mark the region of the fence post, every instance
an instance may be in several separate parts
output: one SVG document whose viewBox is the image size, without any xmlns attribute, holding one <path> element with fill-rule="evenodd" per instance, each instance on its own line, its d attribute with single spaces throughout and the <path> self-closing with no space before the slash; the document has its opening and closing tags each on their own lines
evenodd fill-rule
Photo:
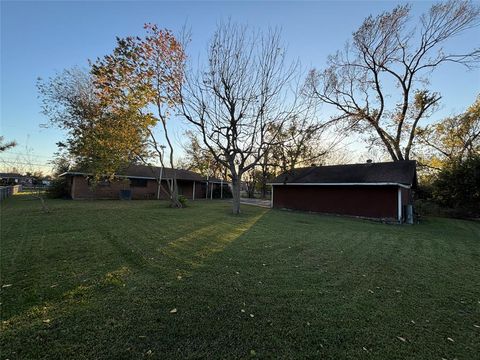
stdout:
<svg viewBox="0 0 480 360">
<path fill-rule="evenodd" d="M 14 186 L 1 186 L 0 189 L 0 201 L 2 201 L 7 198 L 17 193 L 22 190 L 21 185 L 16 185 Z"/>
</svg>

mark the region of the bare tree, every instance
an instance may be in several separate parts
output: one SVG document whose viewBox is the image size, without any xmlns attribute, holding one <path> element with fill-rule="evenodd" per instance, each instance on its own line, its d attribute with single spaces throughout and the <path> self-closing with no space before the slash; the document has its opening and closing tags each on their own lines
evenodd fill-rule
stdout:
<svg viewBox="0 0 480 360">
<path fill-rule="evenodd" d="M 369 16 L 354 34 L 352 43 L 347 43 L 344 49 L 329 57 L 328 66 L 323 72 L 312 70 L 308 78 L 307 83 L 312 95 L 324 103 L 332 106 L 340 112 L 338 119 L 346 121 L 352 129 L 364 134 L 368 134 L 372 145 L 380 145 L 386 150 L 394 161 L 409 160 L 419 122 L 430 115 L 438 106 L 440 95 L 425 88 L 430 73 L 444 63 L 456 63 L 470 68 L 478 64 L 480 57 L 480 48 L 460 54 L 449 52 L 444 48 L 445 43 L 457 35 L 478 25 L 479 21 L 480 8 L 469 1 L 461 0 L 453 0 L 433 5 L 428 12 L 422 15 L 416 27 L 410 28 L 410 5 L 399 5 L 390 12 L 385 12 L 375 17 Z"/>
<path fill-rule="evenodd" d="M 205 177 L 221 178 L 226 179 L 227 169 L 215 159 L 209 149 L 204 146 L 202 141 L 195 133 L 188 129 L 184 134 L 188 141 L 184 145 L 184 156 L 180 161 L 179 167 L 188 170 L 196 172 Z"/>
<path fill-rule="evenodd" d="M 270 132 L 278 138 L 276 140 L 262 158 L 258 164 L 259 171 L 254 173 L 260 188 L 262 198 L 266 198 L 268 181 L 280 173 L 299 167 L 311 166 L 313 164 L 323 164 L 327 162 L 332 153 L 338 149 L 338 145 L 345 139 L 345 132 L 339 131 L 335 131 L 332 127 L 335 121 L 320 121 L 317 117 L 317 110 L 315 104 L 309 101 L 303 101 L 303 111 L 292 115 L 280 130 L 276 126 L 272 126 Z"/>
<path fill-rule="evenodd" d="M 182 93 L 181 109 L 184 116 L 201 134 L 202 141 L 218 162 L 228 168 L 232 181 L 233 203 L 233 214 L 240 213 L 240 182 L 244 173 L 253 168 L 276 140 L 276 134 L 267 136 L 273 125 L 281 128 L 291 115 L 295 108 L 294 94 L 290 93 L 290 86 L 297 68 L 296 64 L 287 65 L 285 59 L 285 51 L 280 40 L 279 30 L 270 30 L 263 34 L 229 22 L 218 27 L 209 45 L 208 64 L 204 69 L 188 77 Z"/>
<path fill-rule="evenodd" d="M 0 136 L 0 152 L 2 152 L 6 150 L 14 147 L 17 145 L 15 141 L 10 141 L 4 142 L 4 136 Z"/>
<path fill-rule="evenodd" d="M 272 146 L 269 158 L 270 165 L 281 172 L 285 172 L 297 167 L 307 166 L 324 163 L 327 157 L 345 137 L 345 132 L 330 132 L 330 126 L 335 120 L 327 122 L 322 122 L 316 119 L 313 107 L 312 110 L 303 113 L 294 115 L 283 127 L 283 129 L 279 129 L 276 144 Z"/>
</svg>

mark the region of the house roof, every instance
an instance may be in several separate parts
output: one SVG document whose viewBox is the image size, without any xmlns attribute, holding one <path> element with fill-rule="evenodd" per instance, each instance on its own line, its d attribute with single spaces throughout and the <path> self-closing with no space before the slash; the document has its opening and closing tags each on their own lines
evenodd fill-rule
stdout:
<svg viewBox="0 0 480 360">
<path fill-rule="evenodd" d="M 162 167 L 139 165 L 131 165 L 118 172 L 115 176 L 120 177 L 152 179 L 158 179 Z M 208 179 L 195 172 L 187 170 L 167 168 L 165 166 L 162 171 L 162 179 L 170 179 L 174 177 L 175 171 L 177 180 L 204 181 Z M 59 176 L 74 175 L 82 175 L 87 176 L 92 174 L 85 171 L 79 170 L 72 170 L 62 174 Z M 209 182 L 220 182 L 220 179 L 210 178 Z"/>
<path fill-rule="evenodd" d="M 23 175 L 22 175 L 18 173 L 0 173 L 0 178 L 21 178 L 28 177 Z"/>
<path fill-rule="evenodd" d="M 397 185 L 414 186 L 416 183 L 416 161 L 406 161 L 355 164 L 310 167 L 294 169 L 284 173 L 275 178 L 271 183 L 272 185 L 293 184 L 299 185 L 322 184 L 326 185 L 330 184 L 337 185 L 366 185 L 370 184 L 375 185 Z"/>
</svg>

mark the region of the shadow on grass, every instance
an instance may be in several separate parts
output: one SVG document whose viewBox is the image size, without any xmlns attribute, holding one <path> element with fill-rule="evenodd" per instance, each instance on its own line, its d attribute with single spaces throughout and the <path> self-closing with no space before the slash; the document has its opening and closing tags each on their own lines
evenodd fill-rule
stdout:
<svg viewBox="0 0 480 360">
<path fill-rule="evenodd" d="M 265 210 L 248 220 L 235 226 L 224 222 L 222 222 L 206 226 L 174 240 L 170 242 L 165 246 L 157 249 L 161 254 L 193 269 L 202 265 L 206 259 L 215 254 L 222 251 L 232 242 L 236 240 L 256 224 L 265 214 L 269 210 Z"/>
<path fill-rule="evenodd" d="M 162 256 L 157 260 L 144 255 L 110 233 L 102 231 L 102 235 L 116 250 L 126 264 L 113 271 L 106 273 L 103 277 L 78 286 L 63 293 L 61 298 L 38 305 L 33 306 L 19 314 L 13 316 L 2 323 L 2 330 L 14 329 L 16 331 L 27 328 L 32 328 L 50 325 L 54 318 L 73 313 L 76 308 L 87 306 L 90 301 L 97 297 L 101 297 L 101 293 L 118 287 L 124 287 L 128 277 L 134 272 L 152 274 L 164 280 L 180 276 L 191 276 L 194 269 L 202 266 L 207 259 L 222 251 L 231 243 L 240 237 L 259 221 L 268 210 L 264 210 L 257 215 L 241 222 L 233 223 L 221 222 L 203 227 L 186 235 L 180 237 L 157 249 Z"/>
<path fill-rule="evenodd" d="M 50 326 L 54 319 L 72 312 L 76 308 L 88 305 L 88 302 L 94 297 L 96 292 L 107 290 L 116 287 L 123 287 L 127 278 L 130 273 L 130 269 L 126 265 L 113 271 L 106 273 L 105 276 L 89 284 L 81 284 L 70 290 L 63 293 L 61 298 L 56 301 L 50 301 L 40 305 L 33 306 L 27 310 L 2 322 L 2 331 L 12 328 L 17 331 L 27 328 L 39 327 L 43 324 L 45 326 Z"/>
</svg>

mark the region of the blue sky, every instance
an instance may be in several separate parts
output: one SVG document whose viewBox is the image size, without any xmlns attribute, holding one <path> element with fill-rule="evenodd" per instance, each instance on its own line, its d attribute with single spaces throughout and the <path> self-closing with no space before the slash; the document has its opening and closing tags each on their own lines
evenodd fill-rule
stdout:
<svg viewBox="0 0 480 360">
<path fill-rule="evenodd" d="M 322 68 L 328 55 L 340 49 L 366 16 L 393 8 L 399 1 L 368 1 L 252 2 L 246 1 L 196 2 L 112 2 L 41 2 L 1 1 L 1 134 L 10 139 L 14 139 L 20 144 L 9 152 L 0 156 L 0 167 L 11 166 L 14 161 L 22 162 L 26 147 L 31 149 L 31 162 L 48 171 L 46 164 L 56 149 L 55 143 L 63 138 L 62 132 L 53 128 L 45 129 L 39 126 L 47 121 L 40 113 L 40 106 L 35 85 L 37 77 L 46 78 L 57 71 L 74 66 L 85 66 L 88 60 L 107 54 L 114 48 L 116 36 L 142 34 L 142 25 L 146 22 L 152 22 L 176 32 L 186 23 L 192 30 L 192 41 L 188 55 L 193 58 L 205 53 L 207 43 L 217 23 L 230 17 L 234 21 L 259 27 L 278 26 L 282 28 L 283 39 L 288 45 L 289 56 L 299 58 L 304 66 Z M 446 66 L 433 74 L 431 88 L 443 94 L 442 109 L 436 114 L 434 119 L 462 111 L 473 102 L 480 89 L 480 74 L 479 70 L 468 72 L 460 66 Z M 477 29 L 454 39 L 453 48 L 466 49 L 479 45 L 480 33 Z M 432 2 L 413 2 L 413 14 L 417 15 L 427 9 Z M 184 126 L 178 126 L 177 130 L 178 136 Z"/>
</svg>

